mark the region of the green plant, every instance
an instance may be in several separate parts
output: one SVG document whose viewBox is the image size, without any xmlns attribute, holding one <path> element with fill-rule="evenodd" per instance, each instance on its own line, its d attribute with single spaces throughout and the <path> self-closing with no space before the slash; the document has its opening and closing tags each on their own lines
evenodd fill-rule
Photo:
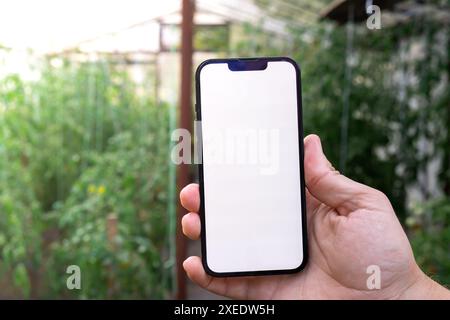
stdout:
<svg viewBox="0 0 450 320">
<path fill-rule="evenodd" d="M 450 199 L 446 198 L 441 198 L 424 203 L 418 203 L 411 207 L 411 216 L 406 220 L 410 230 L 410 236 L 413 249 L 418 264 L 422 266 L 425 272 L 439 282 L 445 284 L 450 284 L 450 275 L 447 270 L 450 270 Z"/>
<path fill-rule="evenodd" d="M 104 61 L 79 63 L 59 58 L 54 58 L 39 65 L 40 79 L 35 82 L 26 82 L 14 74 L 0 80 L 0 208 L 2 216 L 0 223 L 0 257 L 3 276 L 13 274 L 15 287 L 20 287 L 24 296 L 47 297 L 110 298 L 163 298 L 171 295 L 172 281 L 173 248 L 169 245 L 172 236 L 169 226 L 171 217 L 168 213 L 169 157 L 170 144 L 169 133 L 170 106 L 163 104 L 156 105 L 150 94 L 138 87 L 128 76 L 126 69 Z M 82 290 L 69 291 L 66 287 L 66 267 L 73 264 L 80 266 L 82 274 Z"/>
</svg>

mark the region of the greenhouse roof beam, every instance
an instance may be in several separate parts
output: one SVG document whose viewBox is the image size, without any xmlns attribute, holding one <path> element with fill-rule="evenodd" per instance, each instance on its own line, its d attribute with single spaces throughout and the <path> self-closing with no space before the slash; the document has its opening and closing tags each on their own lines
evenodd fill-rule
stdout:
<svg viewBox="0 0 450 320">
<path fill-rule="evenodd" d="M 348 22 L 349 15 L 348 12 L 353 5 L 354 11 L 353 18 L 355 22 L 362 22 L 366 20 L 368 16 L 366 12 L 366 4 L 371 2 L 373 5 L 377 5 L 382 10 L 390 10 L 394 9 L 395 5 L 402 0 L 375 0 L 371 1 L 353 0 L 334 0 L 329 6 L 325 7 L 320 15 L 322 19 L 328 19 L 333 20 L 340 24 Z"/>
</svg>

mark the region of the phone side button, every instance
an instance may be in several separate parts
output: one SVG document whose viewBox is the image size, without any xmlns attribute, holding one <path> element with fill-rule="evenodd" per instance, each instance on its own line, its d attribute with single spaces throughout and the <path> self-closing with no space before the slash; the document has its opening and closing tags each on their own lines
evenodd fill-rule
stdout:
<svg viewBox="0 0 450 320">
<path fill-rule="evenodd" d="M 196 120 L 201 120 L 201 113 L 200 109 L 199 109 L 197 104 L 195 104 L 195 110 Z"/>
</svg>

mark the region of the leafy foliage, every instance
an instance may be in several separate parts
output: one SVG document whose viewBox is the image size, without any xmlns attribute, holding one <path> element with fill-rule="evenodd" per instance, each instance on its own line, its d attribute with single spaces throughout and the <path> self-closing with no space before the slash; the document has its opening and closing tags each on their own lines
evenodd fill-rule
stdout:
<svg viewBox="0 0 450 320">
<path fill-rule="evenodd" d="M 168 243 L 169 235 L 168 194 L 169 146 L 169 105 L 155 105 L 149 95 L 138 95 L 135 85 L 119 67 L 100 62 L 79 64 L 63 61 L 61 67 L 54 67 L 49 63 L 44 63 L 39 81 L 25 84 L 18 76 L 11 75 L 1 81 L 1 111 L 0 150 L 1 168 L 0 209 L 5 218 L 0 220 L 0 257 L 4 273 L 13 272 L 14 284 L 22 289 L 24 295 L 57 296 L 88 298 L 163 298 L 171 293 L 171 253 Z M 65 269 L 72 264 L 80 266 L 82 273 L 82 289 L 78 291 L 67 291 Z M 37 275 L 45 280 L 38 284 L 32 282 L 37 269 L 42 271 Z"/>
<path fill-rule="evenodd" d="M 440 198 L 424 204 L 417 204 L 412 207 L 411 214 L 407 221 L 410 231 L 410 235 L 414 252 L 418 263 L 423 267 L 425 272 L 431 276 L 440 283 L 446 284 L 450 283 L 450 275 L 448 271 L 450 268 L 450 199 L 446 198 Z"/>
</svg>

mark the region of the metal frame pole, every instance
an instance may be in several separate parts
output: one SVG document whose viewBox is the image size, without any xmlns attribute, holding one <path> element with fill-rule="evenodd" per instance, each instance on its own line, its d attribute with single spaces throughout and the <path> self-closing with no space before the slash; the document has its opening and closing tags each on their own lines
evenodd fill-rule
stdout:
<svg viewBox="0 0 450 320">
<path fill-rule="evenodd" d="M 183 128 L 192 132 L 192 74 L 193 42 L 193 21 L 195 6 L 195 0 L 182 0 L 181 45 L 181 84 L 179 118 L 179 128 Z M 177 218 L 176 247 L 177 251 L 176 257 L 177 263 L 177 299 L 186 299 L 186 276 L 182 266 L 183 262 L 186 257 L 186 246 L 187 242 L 182 234 L 181 225 L 181 218 L 187 211 L 178 203 Z M 179 164 L 177 178 L 177 188 L 178 192 L 191 181 L 189 164 Z"/>
</svg>

